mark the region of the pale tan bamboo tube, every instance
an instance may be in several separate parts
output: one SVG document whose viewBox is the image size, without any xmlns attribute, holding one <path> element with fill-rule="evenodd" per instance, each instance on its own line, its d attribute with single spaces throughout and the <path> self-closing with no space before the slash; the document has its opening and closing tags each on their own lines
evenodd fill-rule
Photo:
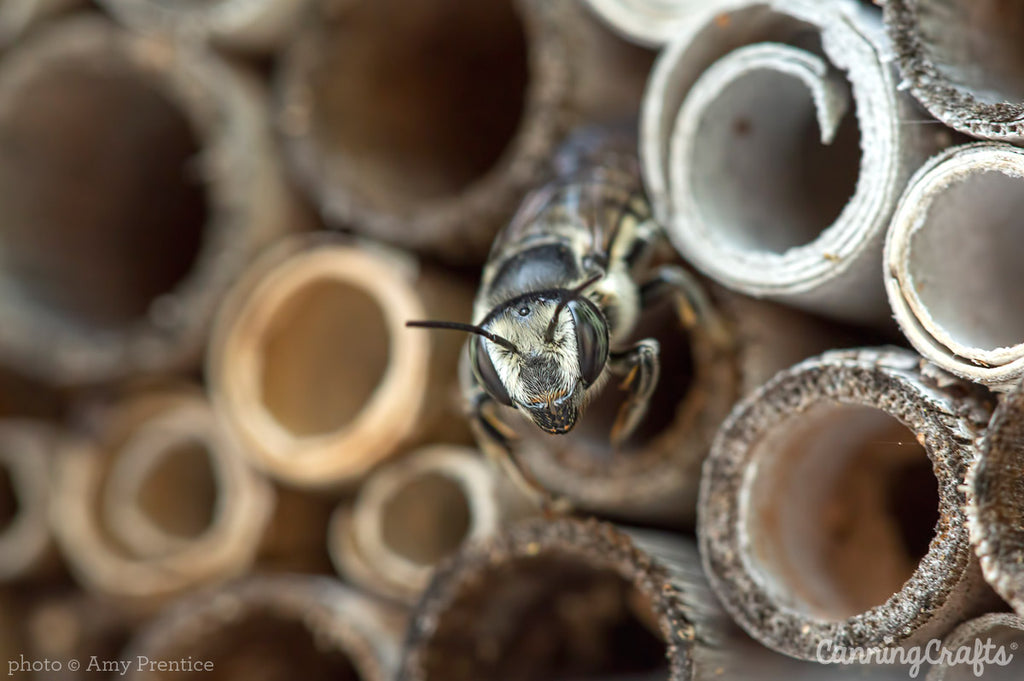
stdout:
<svg viewBox="0 0 1024 681">
<path fill-rule="evenodd" d="M 296 678 L 311 681 L 391 681 L 398 662 L 400 641 L 405 619 L 404 613 L 349 589 L 331 578 L 308 576 L 281 576 L 273 577 L 251 577 L 213 591 L 202 592 L 180 600 L 144 629 L 130 644 L 123 655 L 136 663 L 140 655 L 149 660 L 199 660 L 212 663 L 209 670 L 199 674 L 210 681 L 257 678 L 269 681 L 289 681 Z M 140 673 L 137 664 L 124 678 L 141 680 L 155 678 L 151 673 Z M 195 674 L 168 675 L 171 678 L 193 678 Z"/>
<path fill-rule="evenodd" d="M 0 158 L 0 201 L 4 206 L 0 268 L 0 361 L 23 372 L 66 384 L 89 383 L 194 366 L 199 359 L 213 312 L 223 292 L 253 254 L 273 236 L 296 226 L 296 206 L 278 165 L 262 95 L 254 79 L 210 53 L 130 34 L 93 14 L 65 19 L 37 32 L 6 54 L 0 70 L 0 138 L 6 151 Z"/>
<path fill-rule="evenodd" d="M 371 591 L 406 602 L 414 602 L 426 586 L 436 565 L 453 553 L 465 542 L 482 538 L 497 532 L 511 520 L 535 512 L 535 508 L 502 473 L 470 448 L 446 445 L 433 445 L 419 449 L 373 473 L 361 487 L 353 503 L 340 505 L 333 517 L 327 544 L 336 568 L 341 575 Z"/>
<path fill-rule="evenodd" d="M 921 354 L 953 374 L 1005 391 L 1024 378 L 1024 323 L 1019 312 L 1024 302 L 1024 275 L 1015 254 L 1023 242 L 1017 219 L 1024 208 L 1024 151 L 1004 143 L 977 143 L 949 148 L 923 165 L 911 180 L 893 218 L 885 246 L 885 283 L 894 317 L 909 340 Z"/>
<path fill-rule="evenodd" d="M 36 24 L 60 12 L 80 4 L 83 0 L 4 0 L 0 5 L 0 50 L 12 44 Z"/>
<path fill-rule="evenodd" d="M 308 8 L 309 0 L 204 0 L 198 3 L 187 0 L 100 0 L 100 4 L 127 25 L 139 31 L 170 35 L 179 38 L 208 41 L 224 47 L 252 52 L 266 52 L 274 49 L 296 29 L 303 14 Z"/>
<path fill-rule="evenodd" d="M 1020 486 L 1021 471 L 1024 464 L 1024 390 L 1019 386 L 1003 398 L 994 413 L 981 443 L 979 456 L 972 464 L 968 473 L 967 517 L 970 536 L 986 580 L 1020 615 L 1024 616 L 1024 497 Z"/>
<path fill-rule="evenodd" d="M 634 436 L 616 453 L 610 447 L 610 429 L 626 393 L 612 380 L 587 408 L 571 433 L 551 438 L 513 412 L 504 417 L 519 436 L 512 453 L 523 468 L 547 490 L 583 510 L 634 520 L 658 520 L 685 525 L 693 522 L 702 463 L 716 431 L 736 401 L 784 367 L 841 343 L 841 331 L 810 316 L 767 302 L 753 300 L 713 286 L 709 299 L 705 283 L 691 279 L 691 298 L 708 301 L 701 319 L 694 320 L 668 300 L 645 312 L 632 340 L 653 336 L 661 344 L 661 374 L 650 407 Z"/>
<path fill-rule="evenodd" d="M 51 517 L 56 538 L 75 575 L 88 588 L 102 594 L 143 599 L 159 599 L 199 584 L 222 580 L 244 571 L 253 561 L 273 505 L 273 494 L 267 482 L 248 467 L 237 443 L 226 433 L 202 395 L 185 389 L 149 392 L 127 398 L 97 416 L 94 435 L 67 445 L 58 458 Z"/>
<path fill-rule="evenodd" d="M 0 419 L 0 582 L 26 577 L 43 563 L 51 546 L 48 512 L 51 493 L 51 467 L 58 436 L 54 428 L 43 423 L 24 420 Z"/>
<path fill-rule="evenodd" d="M 706 9 L 708 5 L 713 3 L 708 0 L 585 0 L 587 5 L 606 23 L 617 32 L 633 42 L 651 47 L 660 47 L 669 42 L 684 28 L 689 17 L 693 14 Z"/>
<path fill-rule="evenodd" d="M 1024 645 L 1024 618 L 1006 613 L 990 613 L 964 623 L 943 640 L 940 650 L 949 652 L 952 656 L 946 663 L 934 664 L 926 677 L 926 681 L 965 681 L 982 678 L 988 681 L 1013 681 L 1021 678 L 1024 673 L 1024 656 L 1020 653 Z M 961 650 L 966 648 L 971 652 L 968 657 Z"/>
<path fill-rule="evenodd" d="M 724 0 L 692 14 L 659 56 L 647 86 L 641 118 L 641 154 L 646 184 L 656 213 L 678 249 L 697 267 L 723 285 L 753 296 L 769 298 L 842 320 L 873 324 L 890 323 L 878 266 L 886 228 L 908 177 L 928 156 L 951 142 L 951 134 L 939 125 L 925 125 L 912 97 L 897 90 L 898 79 L 877 9 L 853 3 L 806 0 Z"/>
<path fill-rule="evenodd" d="M 382 0 L 347 4 L 337 12 L 329 2 L 319 2 L 304 29 L 295 34 L 278 75 L 278 118 L 295 170 L 330 222 L 406 247 L 461 261 L 482 261 L 493 236 L 543 169 L 566 124 L 572 95 L 565 21 L 569 3 L 564 0 L 496 0 L 468 3 L 451 0 Z"/>
<path fill-rule="evenodd" d="M 463 339 L 454 334 L 422 334 L 405 328 L 405 321 L 424 318 L 455 319 L 468 317 L 473 289 L 456 277 L 422 267 L 407 255 L 323 234 L 285 241 L 252 266 L 226 299 L 212 339 L 207 372 L 213 401 L 221 416 L 244 443 L 251 460 L 272 475 L 292 485 L 325 488 L 354 483 L 371 468 L 418 438 L 469 438 L 457 404 L 456 363 Z"/>
<path fill-rule="evenodd" d="M 741 633 L 719 606 L 705 580 L 692 539 L 648 531 L 624 531 L 602 522 L 564 518 L 555 520 L 536 519 L 514 525 L 501 534 L 468 545 L 439 570 L 412 615 L 398 681 L 556 681 L 709 681 L 716 679 L 819 681 L 850 678 L 849 669 L 828 668 L 788 659 L 757 645 Z M 880 678 L 866 673 L 858 678 Z"/>
<path fill-rule="evenodd" d="M 934 116 L 953 128 L 976 137 L 1020 143 L 1024 140 L 1024 44 L 1024 9 L 1017 3 L 994 0 L 885 0 L 885 20 L 899 58 L 900 70 L 912 93 Z"/>
<path fill-rule="evenodd" d="M 760 642 L 788 655 L 814 660 L 821 645 L 856 648 L 922 645 L 949 632 L 960 621 L 996 605 L 997 600 L 984 583 L 970 547 L 964 515 L 966 469 L 991 410 L 988 394 L 925 363 L 915 354 L 895 348 L 833 351 L 785 370 L 737 406 L 716 439 L 703 471 L 698 527 L 704 563 L 713 588 L 738 623 Z"/>
</svg>

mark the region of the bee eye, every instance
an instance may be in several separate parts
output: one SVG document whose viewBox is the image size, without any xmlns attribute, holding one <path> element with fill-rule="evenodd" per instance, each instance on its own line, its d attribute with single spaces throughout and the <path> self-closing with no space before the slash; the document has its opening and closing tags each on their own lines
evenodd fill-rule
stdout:
<svg viewBox="0 0 1024 681">
<path fill-rule="evenodd" d="M 587 388 L 597 380 L 604 368 L 609 354 L 609 344 L 607 324 L 603 317 L 593 304 L 583 298 L 568 304 L 575 324 L 578 356 L 581 376 Z"/>
<path fill-rule="evenodd" d="M 500 403 L 507 406 L 513 406 L 513 403 L 490 358 L 488 353 L 478 338 L 474 338 L 471 342 L 470 348 L 473 371 L 478 381 L 491 396 Z"/>
<path fill-rule="evenodd" d="M 518 308 L 518 313 L 520 316 L 524 316 L 524 317 L 530 314 L 530 308 L 526 306 L 525 306 Z"/>
</svg>

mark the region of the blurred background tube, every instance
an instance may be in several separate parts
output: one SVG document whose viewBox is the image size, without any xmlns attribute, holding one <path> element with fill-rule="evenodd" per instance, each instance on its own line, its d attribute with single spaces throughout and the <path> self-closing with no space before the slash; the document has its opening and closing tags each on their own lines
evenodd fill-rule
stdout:
<svg viewBox="0 0 1024 681">
<path fill-rule="evenodd" d="M 723 285 L 756 297 L 764 297 L 847 321 L 883 325 L 889 322 L 879 263 L 886 227 L 908 177 L 926 157 L 951 141 L 943 127 L 918 124 L 924 116 L 910 97 L 897 90 L 898 79 L 877 9 L 865 4 L 810 0 L 727 0 L 690 14 L 658 57 L 643 100 L 640 149 L 646 183 L 655 211 L 677 248 L 697 267 Z"/>
<path fill-rule="evenodd" d="M 887 0 L 883 4 L 886 23 L 899 58 L 900 70 L 912 93 L 937 118 L 950 127 L 975 137 L 1021 143 L 1024 139 L 1024 5 L 1000 0 Z"/>
<path fill-rule="evenodd" d="M 822 643 L 849 648 L 926 645 L 965 619 L 998 606 L 998 601 L 985 584 L 970 546 L 964 514 L 966 465 L 976 456 L 976 442 L 988 420 L 991 406 L 988 394 L 923 363 L 917 355 L 895 348 L 831 351 L 782 372 L 738 405 L 718 435 L 703 470 L 698 529 L 704 564 L 712 587 L 738 623 L 759 642 L 786 654 L 813 661 Z"/>
<path fill-rule="evenodd" d="M 354 501 L 339 506 L 333 517 L 328 540 L 332 560 L 341 575 L 373 592 L 402 601 L 414 602 L 426 586 L 436 565 L 453 553 L 466 541 L 479 539 L 495 533 L 511 520 L 535 512 L 534 506 L 503 474 L 470 448 L 444 445 L 432 445 L 415 451 L 371 474 L 361 487 Z"/>
<path fill-rule="evenodd" d="M 55 14 L 78 5 L 82 4 L 83 0 L 4 0 L 0 5 L 0 51 L 12 44 L 33 26 Z"/>
<path fill-rule="evenodd" d="M 972 650 L 972 658 L 983 657 L 973 653 L 979 644 L 983 646 L 990 644 L 996 647 L 982 656 L 990 662 L 996 658 L 998 647 L 1003 649 L 1003 659 L 1009 659 L 1009 664 L 989 663 L 979 667 L 967 662 L 934 665 L 926 677 L 926 681 L 966 681 L 982 678 L 988 681 L 1013 681 L 1021 678 L 1024 673 L 1024 657 L 1020 652 L 1024 644 L 1024 618 L 1008 613 L 990 613 L 969 621 L 959 626 L 943 640 L 942 648 L 955 654 L 959 649 L 966 648 Z"/>
<path fill-rule="evenodd" d="M 52 463 L 58 435 L 54 428 L 41 422 L 3 418 L 0 422 L 0 583 L 27 576 L 41 567 L 51 547 L 51 535 L 49 527 L 49 511 Z"/>
<path fill-rule="evenodd" d="M 405 619 L 403 612 L 373 600 L 327 577 L 285 575 L 273 577 L 252 577 L 212 590 L 201 591 L 180 600 L 149 624 L 129 644 L 121 658 L 135 662 L 140 655 L 152 661 L 190 659 L 212 662 L 212 670 L 197 672 L 210 681 L 254 679 L 265 681 L 392 681 L 398 661 L 400 641 Z M 138 681 L 156 678 L 134 664 L 125 678 Z M 192 678 L 196 673 L 184 673 L 158 678 Z"/>
<path fill-rule="evenodd" d="M 130 396 L 92 416 L 91 434 L 64 446 L 58 457 L 51 518 L 58 543 L 74 574 L 85 586 L 101 594 L 137 599 L 144 604 L 204 583 L 222 580 L 246 570 L 254 559 L 273 506 L 273 494 L 267 482 L 249 468 L 237 444 L 228 437 L 202 395 L 182 388 Z"/>
<path fill-rule="evenodd" d="M 295 172 L 329 223 L 361 232 L 374 238 L 455 261 L 481 262 L 494 235 L 543 168 L 566 127 L 572 98 L 566 19 L 571 8 L 569 0 L 491 0 L 468 3 L 451 0 L 376 0 L 359 2 L 319 2 L 289 44 L 277 73 L 277 116 Z"/>
<path fill-rule="evenodd" d="M 355 484 L 375 465 L 417 440 L 467 441 L 471 436 L 458 408 L 457 359 L 464 337 L 451 333 L 423 334 L 404 326 L 409 319 L 468 319 L 473 291 L 469 283 L 418 263 L 412 256 L 331 235 L 296 237 L 279 244 L 251 267 L 224 302 L 211 344 L 207 375 L 213 403 L 255 464 L 280 480 L 302 487 L 329 488 Z"/>
<path fill-rule="evenodd" d="M 1024 151 L 1008 144 L 977 143 L 949 148 L 928 161 L 913 177 L 893 218 L 885 249 L 885 283 L 894 317 L 909 340 L 922 355 L 953 374 L 1006 391 L 1024 376 L 1024 275 L 1018 256 L 1023 243 L 1019 220 L 1024 207 Z"/>
<path fill-rule="evenodd" d="M 134 36 L 95 15 L 85 14 L 43 27 L 5 55 L 0 65 L 0 201 L 5 209 L 0 231 L 0 363 L 60 384 L 83 384 L 194 367 L 198 363 L 215 307 L 227 286 L 261 245 L 297 223 L 296 206 L 280 172 L 259 88 L 254 80 L 210 54 L 155 39 Z"/>
<path fill-rule="evenodd" d="M 691 14 L 705 10 L 711 4 L 709 0 L 585 0 L 587 5 L 611 28 L 624 37 L 638 44 L 654 47 L 659 47 L 672 40 L 685 24 Z"/>
</svg>

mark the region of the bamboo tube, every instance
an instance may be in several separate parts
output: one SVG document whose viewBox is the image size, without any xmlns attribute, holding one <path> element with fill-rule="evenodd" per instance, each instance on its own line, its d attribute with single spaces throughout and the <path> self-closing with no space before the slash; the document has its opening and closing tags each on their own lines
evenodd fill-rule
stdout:
<svg viewBox="0 0 1024 681">
<path fill-rule="evenodd" d="M 273 505 L 273 494 L 267 483 L 249 469 L 239 448 L 226 434 L 201 395 L 184 390 L 146 393 L 124 400 L 96 418 L 97 436 L 72 443 L 58 456 L 52 515 L 54 533 L 76 576 L 86 587 L 98 593 L 147 601 L 156 600 L 201 583 L 224 579 L 245 570 L 253 560 Z"/>
<path fill-rule="evenodd" d="M 472 290 L 457 278 L 424 268 L 407 256 L 320 235 L 286 241 L 253 265 L 225 301 L 211 343 L 207 372 L 211 394 L 218 412 L 246 445 L 246 453 L 264 470 L 288 484 L 322 488 L 352 484 L 373 466 L 417 439 L 467 439 L 469 434 L 457 406 L 456 368 L 462 339 L 454 334 L 423 335 L 403 327 L 409 319 L 469 317 Z"/>
<path fill-rule="evenodd" d="M 218 681 L 222 679 L 258 678 L 270 681 L 297 679 L 347 681 L 390 681 L 398 662 L 400 638 L 405 615 L 353 591 L 331 579 L 320 577 L 281 576 L 277 577 L 252 577 L 211 592 L 203 592 L 184 598 L 150 624 L 131 642 L 123 657 L 133 660 L 210 662 L 209 669 L 201 669 L 203 678 Z M 133 665 L 125 679 L 149 679 L 153 676 Z"/>
<path fill-rule="evenodd" d="M 279 46 L 296 28 L 302 15 L 308 8 L 308 0 L 208 0 L 198 3 L 185 0 L 100 0 L 101 5 L 129 27 L 144 32 L 159 33 L 212 42 L 229 48 L 252 52 L 268 52 Z"/>
<path fill-rule="evenodd" d="M 763 644 L 797 658 L 814 659 L 821 645 L 870 648 L 922 645 L 949 632 L 957 623 L 998 603 L 982 581 L 979 566 L 971 551 L 964 516 L 964 476 L 990 411 L 987 395 L 927 364 L 906 350 L 883 348 L 830 352 L 782 372 L 737 406 L 717 437 L 703 471 L 698 529 L 704 563 L 715 591 L 738 623 Z"/>
<path fill-rule="evenodd" d="M 640 149 L 648 191 L 658 217 L 679 250 L 699 269 L 729 288 L 853 322 L 878 324 L 890 322 L 878 268 L 885 230 L 908 176 L 933 152 L 951 142 L 950 134 L 939 126 L 920 125 L 912 98 L 897 91 L 898 81 L 877 11 L 863 5 L 805 0 L 725 0 L 691 16 L 657 60 L 646 91 L 642 113 Z"/>
<path fill-rule="evenodd" d="M 91 14 L 52 24 L 6 54 L 0 69 L 0 138 L 6 151 L 0 158 L 0 201 L 4 206 L 0 260 L 0 361 L 19 370 L 63 384 L 89 383 L 192 366 L 200 356 L 208 325 L 222 293 L 253 253 L 277 233 L 294 226 L 295 208 L 276 161 L 269 127 L 255 80 L 209 54 L 130 34 Z"/>
<path fill-rule="evenodd" d="M 1017 3 L 998 0 L 887 0 L 884 6 L 885 20 L 899 59 L 900 70 L 911 92 L 937 118 L 947 125 L 975 137 L 1019 143 L 1024 141 L 1024 91 L 1022 87 L 1024 47 L 1024 9 Z"/>
<path fill-rule="evenodd" d="M 465 541 L 476 540 L 495 533 L 510 520 L 533 512 L 533 505 L 511 486 L 510 482 L 472 449 L 446 445 L 434 445 L 422 448 L 374 473 L 362 486 L 354 503 L 340 505 L 333 517 L 328 539 L 330 554 L 339 574 L 369 590 L 388 597 L 411 603 L 419 597 L 438 563 L 456 551 Z"/>
<path fill-rule="evenodd" d="M 1018 613 L 1024 616 L 1024 526 L 1021 521 L 1024 516 L 1024 494 L 1020 489 L 1021 471 L 1024 460 L 1024 390 L 1019 386 L 1002 399 L 981 442 L 980 455 L 972 464 L 968 473 L 967 517 L 970 536 L 986 580 Z"/>
<path fill-rule="evenodd" d="M 56 444 L 56 432 L 50 427 L 40 422 L 6 419 L 0 422 L 0 582 L 26 577 L 43 563 L 51 546 L 51 536 L 48 520 L 51 480 L 51 460 Z"/>
<path fill-rule="evenodd" d="M 610 447 L 610 429 L 626 393 L 611 381 L 585 410 L 575 430 L 563 436 L 547 436 L 512 412 L 504 420 L 515 427 L 519 440 L 513 444 L 513 455 L 522 467 L 546 489 L 581 509 L 625 519 L 665 521 L 678 525 L 690 525 L 694 519 L 701 467 L 715 433 L 735 402 L 781 369 L 838 344 L 844 336 L 837 329 L 804 314 L 765 301 L 757 301 L 714 287 L 702 319 L 695 322 L 687 311 L 667 301 L 645 312 L 631 341 L 651 336 L 660 342 L 660 378 L 649 409 L 634 436 L 617 452 Z M 702 284 L 693 279 L 691 299 L 709 300 Z"/>
<path fill-rule="evenodd" d="M 660 47 L 669 42 L 685 27 L 690 16 L 708 5 L 708 0 L 586 0 L 586 4 L 611 28 L 633 42 L 650 47 Z"/>
<path fill-rule="evenodd" d="M 542 170 L 567 123 L 571 92 L 565 16 L 570 4 L 564 0 L 495 0 L 488 2 L 381 0 L 376 2 L 346 3 L 342 12 L 322 1 L 286 52 L 278 77 L 278 119 L 296 172 L 329 221 L 411 249 L 430 252 L 455 261 L 481 261 L 495 233 Z"/>
<path fill-rule="evenodd" d="M 1024 323 L 1019 312 L 1024 302 L 1024 282 L 1015 253 L 1019 242 L 1017 219 L 1024 205 L 1024 152 L 1007 144 L 978 143 L 949 148 L 926 163 L 913 177 L 894 216 L 885 247 L 885 282 L 893 314 L 908 339 L 925 357 L 958 376 L 1004 391 L 1024 377 Z"/>
<path fill-rule="evenodd" d="M 970 662 L 964 662 L 962 652 L 959 658 L 953 657 L 955 664 L 935 664 L 928 674 L 925 681 L 966 681 L 983 677 L 987 681 L 1012 681 L 1021 678 L 1024 673 L 1024 657 L 1019 652 L 1024 643 L 1024 619 L 1015 615 L 1004 613 L 990 613 L 964 623 L 943 640 L 942 649 L 954 654 L 965 648 L 971 651 L 973 660 L 983 657 L 980 667 Z M 979 656 L 977 651 L 990 645 L 995 647 Z"/>
<path fill-rule="evenodd" d="M 412 615 L 398 681 L 517 681 L 570 678 L 581 681 L 690 681 L 718 679 L 828 681 L 837 670 L 836 678 L 851 678 L 850 669 L 829 668 L 791 660 L 755 645 L 731 623 L 712 595 L 701 570 L 696 550 L 690 539 L 647 531 L 626 532 L 604 523 L 565 518 L 554 520 L 537 519 L 518 524 L 501 534 L 467 546 L 440 569 Z"/>
<path fill-rule="evenodd" d="M 71 7 L 81 4 L 81 0 L 3 0 L 0 4 L 0 50 L 10 46 L 36 24 Z"/>
</svg>

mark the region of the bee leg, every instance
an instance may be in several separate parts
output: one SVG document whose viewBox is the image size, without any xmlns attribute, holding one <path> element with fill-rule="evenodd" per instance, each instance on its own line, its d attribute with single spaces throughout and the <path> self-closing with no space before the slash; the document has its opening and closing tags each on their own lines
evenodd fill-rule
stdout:
<svg viewBox="0 0 1024 681">
<path fill-rule="evenodd" d="M 678 315 L 687 331 L 700 327 L 711 335 L 711 340 L 725 345 L 729 345 L 729 335 L 720 317 L 713 306 L 704 289 L 694 275 L 678 265 L 664 265 L 656 270 L 654 276 L 640 287 L 641 306 L 645 310 L 671 294 L 675 298 Z"/>
<path fill-rule="evenodd" d="M 659 344 L 655 339 L 645 339 L 638 342 L 626 351 L 610 354 L 608 367 L 614 374 L 623 376 L 622 388 L 628 391 L 627 398 L 619 410 L 611 431 L 610 437 L 613 448 L 617 450 L 632 434 L 647 410 L 648 404 L 657 384 L 660 371 Z"/>
<path fill-rule="evenodd" d="M 493 412 L 494 403 L 492 398 L 480 388 L 474 395 L 470 403 L 470 414 L 471 426 L 481 438 L 485 455 L 501 470 L 508 476 L 516 487 L 548 517 L 566 514 L 572 509 L 567 499 L 551 495 L 536 479 L 520 466 L 513 456 L 511 443 L 514 433 Z"/>
</svg>

